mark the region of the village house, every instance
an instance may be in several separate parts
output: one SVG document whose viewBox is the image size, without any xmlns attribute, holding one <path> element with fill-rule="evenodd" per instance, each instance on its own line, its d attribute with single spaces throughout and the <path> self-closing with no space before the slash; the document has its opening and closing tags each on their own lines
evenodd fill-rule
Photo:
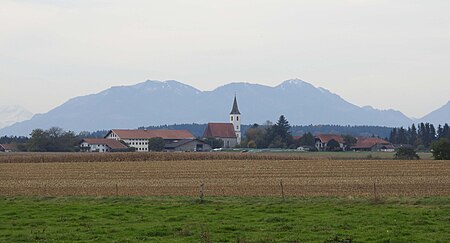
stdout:
<svg viewBox="0 0 450 243">
<path fill-rule="evenodd" d="M 224 144 L 224 148 L 231 148 L 241 143 L 242 136 L 241 133 L 241 114 L 239 110 L 236 95 L 234 98 L 232 109 L 230 113 L 229 119 L 229 123 L 208 123 L 207 127 L 203 135 L 204 138 L 213 138 L 217 139 L 222 140 Z"/>
<path fill-rule="evenodd" d="M 172 143 L 177 140 L 194 140 L 195 136 L 187 130 L 132 130 L 118 129 L 114 129 L 109 131 L 105 137 L 107 139 L 120 140 L 124 142 L 127 146 L 135 148 L 137 152 L 148 152 L 148 140 L 150 139 L 159 137 L 164 139 L 167 144 Z"/>
<path fill-rule="evenodd" d="M 341 135 L 331 134 L 320 134 L 322 135 L 317 135 L 315 138 L 315 145 L 318 151 L 323 151 L 334 150 L 334 151 L 338 150 L 343 151 L 344 149 L 344 141 L 342 136 Z M 334 146 L 332 148 L 332 145 L 336 145 Z"/>
<path fill-rule="evenodd" d="M 16 147 L 14 144 L 0 144 L 0 152 L 12 152 L 16 151 L 17 148 Z"/>
<path fill-rule="evenodd" d="M 357 143 L 353 146 L 350 148 L 354 151 L 363 151 L 382 152 L 391 152 L 395 151 L 395 147 L 389 142 L 380 138 L 368 137 L 361 137 L 357 138 Z"/>
<path fill-rule="evenodd" d="M 113 152 L 124 151 L 128 151 L 128 146 L 117 140 L 101 138 L 86 138 L 81 141 L 80 146 L 81 151 L 86 152 Z"/>
</svg>

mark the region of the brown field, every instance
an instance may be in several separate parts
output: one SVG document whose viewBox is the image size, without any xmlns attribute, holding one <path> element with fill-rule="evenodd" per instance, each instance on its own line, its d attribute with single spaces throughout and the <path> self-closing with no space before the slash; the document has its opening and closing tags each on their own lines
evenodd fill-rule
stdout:
<svg viewBox="0 0 450 243">
<path fill-rule="evenodd" d="M 281 195 L 280 181 L 282 180 L 285 196 L 369 196 L 413 196 L 450 195 L 450 161 L 420 160 L 416 161 L 374 160 L 343 160 L 305 159 L 295 155 L 213 154 L 209 153 L 201 154 L 190 153 L 186 154 L 136 153 L 132 154 L 110 154 L 106 155 L 92 154 L 20 154 L 0 156 L 0 195 L 41 195 L 45 196 L 70 195 L 91 195 L 98 196 L 121 195 L 177 195 L 198 196 L 200 183 L 205 183 L 205 195 L 244 195 L 248 196 Z"/>
</svg>

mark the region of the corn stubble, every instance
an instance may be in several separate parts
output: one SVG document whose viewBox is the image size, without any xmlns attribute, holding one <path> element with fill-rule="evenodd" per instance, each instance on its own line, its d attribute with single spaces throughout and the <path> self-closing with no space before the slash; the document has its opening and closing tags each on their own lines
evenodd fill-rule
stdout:
<svg viewBox="0 0 450 243">
<path fill-rule="evenodd" d="M 204 183 L 204 197 L 216 195 L 251 196 L 282 196 L 280 182 L 282 181 L 284 196 L 362 196 L 371 197 L 396 196 L 426 196 L 439 195 L 450 196 L 450 161 L 434 161 L 430 160 L 408 161 L 378 160 L 346 160 L 304 159 L 296 155 L 216 153 L 122 153 L 100 154 L 66 153 L 68 154 L 16 154 L 0 156 L 0 195 L 39 195 L 46 196 L 79 195 L 104 196 L 149 195 L 198 196 L 200 184 Z"/>
</svg>

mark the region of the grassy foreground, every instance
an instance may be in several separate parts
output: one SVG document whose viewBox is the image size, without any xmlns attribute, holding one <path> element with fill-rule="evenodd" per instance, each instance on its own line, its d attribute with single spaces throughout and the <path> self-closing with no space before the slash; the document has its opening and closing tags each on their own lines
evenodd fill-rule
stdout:
<svg viewBox="0 0 450 243">
<path fill-rule="evenodd" d="M 410 198 L 393 198 L 377 201 L 361 198 L 287 198 L 284 202 L 281 198 L 267 197 L 210 197 L 202 204 L 192 198 L 186 197 L 109 197 L 105 198 L 91 197 L 8 197 L 1 196 L 0 201 L 0 242 L 62 241 L 121 242 L 244 242 L 336 242 L 348 240 L 359 242 L 375 241 L 408 242 L 446 242 L 450 237 L 450 197 Z"/>
</svg>

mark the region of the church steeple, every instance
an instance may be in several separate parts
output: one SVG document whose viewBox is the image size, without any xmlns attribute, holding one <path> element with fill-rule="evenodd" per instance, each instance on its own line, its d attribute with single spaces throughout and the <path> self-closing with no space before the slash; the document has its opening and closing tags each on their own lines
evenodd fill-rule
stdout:
<svg viewBox="0 0 450 243">
<path fill-rule="evenodd" d="M 240 120 L 241 114 L 238 108 L 237 100 L 236 95 L 235 95 L 232 109 L 230 113 L 230 123 L 232 123 L 236 134 L 237 142 L 239 145 L 241 142 L 241 118 Z"/>
<path fill-rule="evenodd" d="M 236 96 L 235 94 L 233 106 L 231 111 L 230 114 L 231 115 L 240 115 L 241 113 L 239 111 L 237 101 Z"/>
</svg>

